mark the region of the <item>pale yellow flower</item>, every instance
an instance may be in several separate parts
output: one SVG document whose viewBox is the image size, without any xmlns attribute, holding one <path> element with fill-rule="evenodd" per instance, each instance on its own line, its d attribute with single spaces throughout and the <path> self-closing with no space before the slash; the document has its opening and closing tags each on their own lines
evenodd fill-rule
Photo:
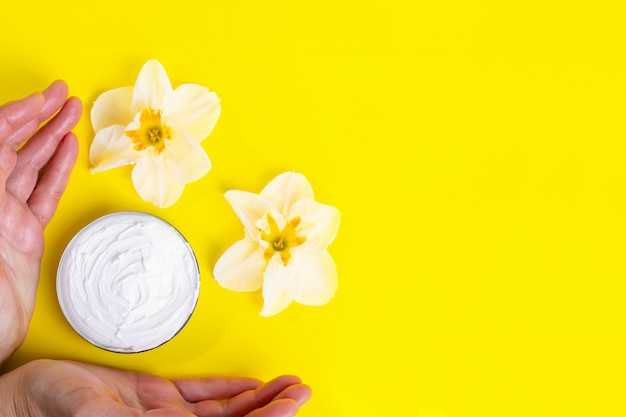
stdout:
<svg viewBox="0 0 626 417">
<path fill-rule="evenodd" d="M 226 288 L 237 291 L 255 291 L 262 287 L 264 302 L 261 315 L 270 316 L 282 311 L 293 301 L 307 305 L 324 305 L 334 296 L 338 283 L 336 265 L 327 250 L 328 245 L 334 240 L 340 223 L 340 213 L 336 208 L 316 202 L 311 185 L 303 175 L 287 171 L 273 180 L 258 194 L 241 191 L 228 191 L 225 196 L 244 225 L 245 237 L 227 250 L 215 264 L 214 276 L 218 283 Z"/>
<path fill-rule="evenodd" d="M 209 158 L 200 144 L 212 131 L 220 115 L 220 103 L 216 94 L 205 87 L 195 84 L 182 84 L 174 90 L 162 65 L 157 60 L 150 60 L 142 67 L 134 87 L 123 87 L 103 93 L 95 102 L 91 112 L 91 120 L 96 134 L 89 152 L 92 173 L 130 164 L 135 164 L 132 173 L 133 184 L 141 197 L 159 207 L 170 206 L 179 199 L 186 184 L 197 180 L 207 174 L 211 167 Z"/>
</svg>

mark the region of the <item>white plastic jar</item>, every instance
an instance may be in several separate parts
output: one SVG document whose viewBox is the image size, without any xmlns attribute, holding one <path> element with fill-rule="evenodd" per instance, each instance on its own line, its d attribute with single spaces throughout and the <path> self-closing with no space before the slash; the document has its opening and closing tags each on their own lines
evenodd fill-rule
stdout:
<svg viewBox="0 0 626 417">
<path fill-rule="evenodd" d="M 96 219 L 74 236 L 63 253 L 57 272 L 57 294 L 62 311 L 70 324 L 82 337 L 94 345 L 110 351 L 124 353 L 135 353 L 153 349 L 168 341 L 184 327 L 196 307 L 200 283 L 198 263 L 191 247 L 182 235 L 170 224 L 152 215 L 136 212 L 118 212 Z"/>
</svg>

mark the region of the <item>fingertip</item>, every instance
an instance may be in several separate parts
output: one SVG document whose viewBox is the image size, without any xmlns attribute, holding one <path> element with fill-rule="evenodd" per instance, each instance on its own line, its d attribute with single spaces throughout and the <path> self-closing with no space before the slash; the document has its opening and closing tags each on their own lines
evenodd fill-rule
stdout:
<svg viewBox="0 0 626 417">
<path fill-rule="evenodd" d="M 50 117 L 60 109 L 65 102 L 68 95 L 69 88 L 66 82 L 62 80 L 57 80 L 53 82 L 41 93 L 45 100 L 44 104 L 43 104 L 39 113 L 39 121 L 42 122 Z"/>
<path fill-rule="evenodd" d="M 311 398 L 313 394 L 312 388 L 307 385 L 303 384 L 302 383 L 301 388 L 301 389 L 297 398 L 295 398 L 298 403 L 302 406 L 308 402 Z"/>
<path fill-rule="evenodd" d="M 79 148 L 79 144 L 77 136 L 72 132 L 70 132 L 65 135 L 60 144 L 58 148 L 63 148 L 62 152 L 66 154 L 66 163 L 73 166 L 76 162 L 78 156 Z"/>
<path fill-rule="evenodd" d="M 79 145 L 77 135 L 73 132 L 68 132 L 64 137 L 62 141 L 64 145 L 64 146 L 74 148 L 78 150 Z"/>
<path fill-rule="evenodd" d="M 275 380 L 279 380 L 285 384 L 286 385 L 302 384 L 301 378 L 295 375 L 290 375 L 286 374 L 288 375 L 282 375 L 274 379 Z"/>
<path fill-rule="evenodd" d="M 57 79 L 50 84 L 43 92 L 46 97 L 53 96 L 61 96 L 66 97 L 69 91 L 69 87 L 67 83 L 63 80 Z"/>
<path fill-rule="evenodd" d="M 312 389 L 308 385 L 302 384 L 295 384 L 288 387 L 275 397 L 275 400 L 287 399 L 291 399 L 297 402 L 301 406 L 308 402 L 312 396 Z"/>
<path fill-rule="evenodd" d="M 73 132 L 68 132 L 65 136 L 63 140 L 68 140 L 72 141 L 77 140 L 77 137 L 75 133 Z"/>
<path fill-rule="evenodd" d="M 82 106 L 83 108 L 82 100 L 79 98 L 75 96 L 72 96 L 67 100 L 66 105 L 69 105 L 75 108 L 80 112 L 82 112 Z"/>
<path fill-rule="evenodd" d="M 299 404 L 295 401 L 291 399 L 278 399 L 280 400 L 275 400 L 261 408 L 258 408 L 246 414 L 246 417 L 292 417 L 296 415 L 300 409 Z"/>
<path fill-rule="evenodd" d="M 58 118 L 60 124 L 58 128 L 61 130 L 69 131 L 75 127 L 78 123 L 82 115 L 82 104 L 81 100 L 76 97 L 70 97 L 63 105 L 61 110 L 55 117 L 55 119 Z"/>
<path fill-rule="evenodd" d="M 274 401 L 262 409 L 263 414 L 259 414 L 259 416 L 284 417 L 292 417 L 296 415 L 300 409 L 300 406 L 297 401 L 289 398 L 285 398 Z"/>
</svg>

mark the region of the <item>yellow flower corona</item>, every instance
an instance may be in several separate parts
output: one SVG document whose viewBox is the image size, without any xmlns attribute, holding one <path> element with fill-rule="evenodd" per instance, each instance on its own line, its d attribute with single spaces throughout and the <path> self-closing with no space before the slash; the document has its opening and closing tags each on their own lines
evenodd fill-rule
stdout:
<svg viewBox="0 0 626 417">
<path fill-rule="evenodd" d="M 146 107 L 141 113 L 140 118 L 140 125 L 139 129 L 131 130 L 126 130 L 125 133 L 135 144 L 134 149 L 139 151 L 151 148 L 159 155 L 167 146 L 171 138 L 171 131 L 169 127 L 162 122 L 162 110 L 155 110 L 150 107 Z"/>
<path fill-rule="evenodd" d="M 259 228 L 261 240 L 268 244 L 264 252 L 264 260 L 269 261 L 278 252 L 284 265 L 287 265 L 291 256 L 290 249 L 301 245 L 306 241 L 306 237 L 297 235 L 298 227 L 301 222 L 301 217 L 296 217 L 287 222 L 284 228 L 281 231 L 276 220 L 270 212 L 266 216 L 269 232 L 265 232 L 263 229 Z"/>
</svg>

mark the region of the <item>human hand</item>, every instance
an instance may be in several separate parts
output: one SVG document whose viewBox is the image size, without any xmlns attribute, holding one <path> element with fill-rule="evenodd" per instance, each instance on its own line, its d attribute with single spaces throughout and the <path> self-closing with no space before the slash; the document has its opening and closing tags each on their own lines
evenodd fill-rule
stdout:
<svg viewBox="0 0 626 417">
<path fill-rule="evenodd" d="M 76 137 L 70 132 L 80 119 L 83 104 L 76 98 L 67 99 L 68 88 L 65 82 L 56 81 L 42 93 L 35 93 L 21 100 L 0 106 L 0 365 L 19 347 L 25 337 L 34 307 L 44 240 L 43 230 L 52 217 L 67 183 L 78 153 L 78 143 Z M 53 118 L 45 122 L 58 111 Z"/>
<path fill-rule="evenodd" d="M 85 416 L 138 417 L 287 417 L 296 415 L 300 406 L 310 398 L 312 391 L 295 376 L 283 376 L 266 383 L 251 378 L 219 378 L 186 379 L 171 381 L 156 376 L 141 374 L 77 362 L 46 360 L 36 360 L 0 377 L 0 402 L 5 417 L 62 417 Z M 14 404 L 14 409 L 6 410 L 8 404 Z"/>
</svg>

